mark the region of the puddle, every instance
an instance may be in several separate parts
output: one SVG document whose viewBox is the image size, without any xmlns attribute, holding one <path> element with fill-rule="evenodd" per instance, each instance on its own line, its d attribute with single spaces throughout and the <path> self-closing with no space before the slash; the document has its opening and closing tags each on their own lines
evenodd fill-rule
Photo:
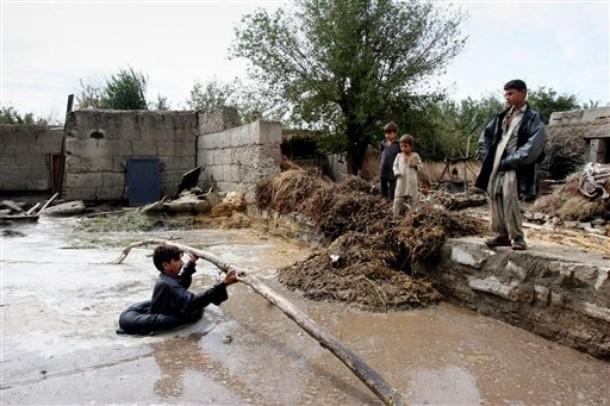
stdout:
<svg viewBox="0 0 610 406">
<path fill-rule="evenodd" d="M 550 404 L 610 404 L 610 364 L 546 340 L 522 330 L 447 303 L 425 309 L 383 314 L 358 311 L 339 303 L 312 302 L 303 299 L 298 293 L 286 291 L 275 280 L 276 269 L 310 254 L 306 245 L 271 237 L 263 239 L 251 230 L 200 230 L 141 233 L 86 233 L 75 230 L 75 219 L 42 219 L 40 223 L 18 227 L 26 236 L 0 238 L 0 266 L 2 334 L 2 364 L 0 398 L 3 404 L 130 403 L 318 404 L 377 404 L 377 398 L 344 366 L 280 312 L 244 285 L 230 286 L 230 300 L 220 307 L 210 306 L 202 321 L 178 331 L 149 337 L 119 336 L 115 334 L 119 312 L 134 302 L 149 298 L 157 274 L 147 249 L 134 249 L 122 265 L 111 264 L 120 254 L 122 243 L 152 237 L 179 236 L 184 243 L 203 247 L 237 265 L 255 270 L 269 283 L 333 333 L 401 391 L 409 404 Z M 214 282 L 217 273 L 213 265 L 200 263 L 191 290 L 200 291 Z M 79 241 L 88 242 L 86 247 L 68 248 Z"/>
</svg>

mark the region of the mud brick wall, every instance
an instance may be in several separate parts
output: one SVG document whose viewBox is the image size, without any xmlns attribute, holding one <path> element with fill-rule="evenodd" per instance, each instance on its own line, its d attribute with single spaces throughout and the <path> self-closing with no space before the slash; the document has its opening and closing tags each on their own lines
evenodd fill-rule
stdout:
<svg viewBox="0 0 610 406">
<path fill-rule="evenodd" d="M 62 197 L 69 199 L 96 200 L 118 200 L 126 197 L 126 188 L 125 163 L 129 158 L 148 157 L 159 157 L 162 165 L 161 178 L 162 195 L 175 193 L 182 174 L 196 165 L 196 138 L 198 134 L 198 117 L 196 112 L 87 110 L 74 112 L 69 115 L 65 136 L 65 148 L 66 162 Z"/>
<path fill-rule="evenodd" d="M 0 125 L 0 191 L 6 191 L 26 192 L 33 191 L 47 191 L 51 189 L 51 178 L 50 173 L 51 155 L 60 153 L 62 144 L 63 128 L 57 128 L 34 125 Z"/>
<path fill-rule="evenodd" d="M 215 187 L 218 191 L 243 191 L 248 201 L 253 201 L 255 185 L 259 180 L 280 172 L 281 150 L 281 127 L 280 123 L 257 120 L 249 124 L 229 129 L 221 132 L 205 134 L 203 129 L 197 143 L 197 164 L 205 166 L 199 182 L 203 188 Z M 199 123 L 205 123 L 201 118 Z"/>
</svg>

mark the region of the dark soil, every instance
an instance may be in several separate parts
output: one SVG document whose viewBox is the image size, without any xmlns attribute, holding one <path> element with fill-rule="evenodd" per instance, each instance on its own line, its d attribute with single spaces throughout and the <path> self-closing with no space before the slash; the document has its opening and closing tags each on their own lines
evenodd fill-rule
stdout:
<svg viewBox="0 0 610 406">
<path fill-rule="evenodd" d="M 259 183 L 257 187 L 257 201 L 261 208 L 272 209 L 282 213 L 298 212 L 309 218 L 329 241 L 328 248 L 320 249 L 308 258 L 280 271 L 279 280 L 290 288 L 303 291 L 306 297 L 317 300 L 326 299 L 346 301 L 367 309 L 380 311 L 422 306 L 439 301 L 441 296 L 423 276 L 416 277 L 409 274 L 413 262 L 428 260 L 438 254 L 442 245 L 447 238 L 481 232 L 483 225 L 479 220 L 425 204 L 397 221 L 392 218 L 390 203 L 375 193 L 370 183 L 352 176 L 342 183 L 335 184 L 302 170 L 288 170 L 277 176 Z"/>
</svg>

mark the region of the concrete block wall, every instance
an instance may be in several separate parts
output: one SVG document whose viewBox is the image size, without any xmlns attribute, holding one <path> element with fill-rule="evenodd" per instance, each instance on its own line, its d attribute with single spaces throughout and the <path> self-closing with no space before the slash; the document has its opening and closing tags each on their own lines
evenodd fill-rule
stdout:
<svg viewBox="0 0 610 406">
<path fill-rule="evenodd" d="M 222 132 L 230 128 L 236 127 L 241 125 L 241 119 L 238 111 L 234 108 L 226 106 L 217 111 L 211 112 L 199 112 L 199 130 L 201 135 L 206 134 Z"/>
<path fill-rule="evenodd" d="M 0 125 L 0 191 L 28 192 L 33 191 L 49 191 L 52 185 L 50 172 L 51 162 L 51 155 L 61 153 L 61 149 L 63 133 L 63 128 L 57 128 L 34 125 Z"/>
<path fill-rule="evenodd" d="M 126 198 L 125 162 L 130 158 L 159 156 L 162 164 L 161 183 L 162 194 L 171 194 L 175 193 L 182 174 L 196 165 L 196 138 L 199 133 L 197 112 L 152 111 L 82 110 L 71 113 L 66 124 L 65 141 L 65 172 L 62 197 L 69 199 L 96 200 L 117 200 Z"/>
<path fill-rule="evenodd" d="M 212 186 L 221 191 L 243 191 L 248 201 L 253 201 L 255 186 L 259 180 L 280 172 L 281 150 L 281 123 L 258 120 L 249 124 L 228 129 L 222 132 L 199 135 L 197 143 L 197 164 L 205 166 L 200 181 L 202 187 L 207 188 Z"/>
<path fill-rule="evenodd" d="M 563 138 L 579 138 L 581 147 L 580 161 L 588 161 L 606 163 L 610 161 L 610 157 L 608 152 L 610 140 L 610 107 L 601 107 L 587 110 L 576 110 L 561 112 L 555 112 L 551 114 L 547 131 L 549 139 L 549 144 L 553 144 L 556 138 L 561 147 L 566 148 Z"/>
</svg>

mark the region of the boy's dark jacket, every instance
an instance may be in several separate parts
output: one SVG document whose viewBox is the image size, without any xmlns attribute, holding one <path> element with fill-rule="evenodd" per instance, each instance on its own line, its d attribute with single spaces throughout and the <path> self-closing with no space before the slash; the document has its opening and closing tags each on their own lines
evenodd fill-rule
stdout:
<svg viewBox="0 0 610 406">
<path fill-rule="evenodd" d="M 380 161 L 379 172 L 381 180 L 382 179 L 394 180 L 395 178 L 393 170 L 393 164 L 396 157 L 400 152 L 400 145 L 398 141 L 395 141 L 389 145 L 386 145 L 386 141 L 382 141 L 380 145 L 381 154 Z"/>
<path fill-rule="evenodd" d="M 532 197 L 536 196 L 536 163 L 541 162 L 544 157 L 544 148 L 546 141 L 546 133 L 544 124 L 538 112 L 532 109 L 528 104 L 521 121 L 517 136 L 517 149 L 510 154 L 505 153 L 503 157 L 501 167 L 515 169 L 518 182 L 518 190 L 520 195 Z M 486 126 L 479 139 L 479 156 L 482 163 L 482 167 L 475 184 L 480 189 L 487 190 L 493 168 L 495 152 L 502 135 L 502 121 L 510 109 L 507 109 L 500 113 Z"/>
<path fill-rule="evenodd" d="M 179 276 L 174 277 L 161 273 L 155 285 L 151 302 L 150 314 L 163 314 L 173 316 L 185 322 L 190 322 L 198 320 L 201 316 L 203 308 L 211 303 L 218 305 L 228 298 L 225 284 L 221 282 L 204 292 L 199 294 L 195 294 L 188 291 L 192 281 L 192 275 L 196 272 L 195 264 L 189 262 L 183 269 Z"/>
</svg>

